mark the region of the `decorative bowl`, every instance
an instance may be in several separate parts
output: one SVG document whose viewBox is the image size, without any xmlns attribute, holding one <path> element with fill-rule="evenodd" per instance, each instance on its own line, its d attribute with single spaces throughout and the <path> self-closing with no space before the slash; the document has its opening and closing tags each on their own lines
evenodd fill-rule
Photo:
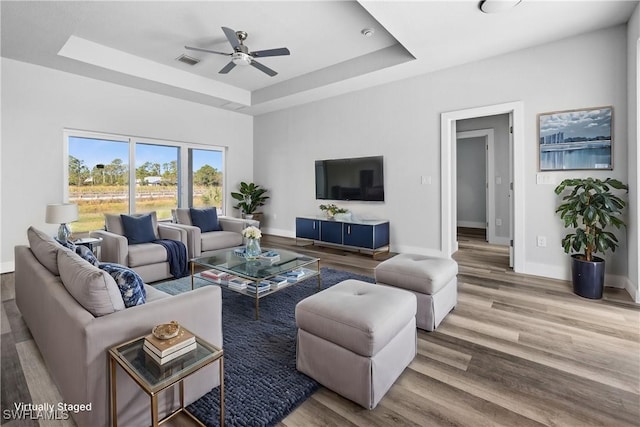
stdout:
<svg viewBox="0 0 640 427">
<path fill-rule="evenodd" d="M 170 339 L 175 337 L 179 334 L 180 330 L 180 325 L 176 321 L 172 321 L 168 323 L 161 324 L 154 326 L 152 330 L 152 334 L 157 338 L 163 340 Z"/>
</svg>

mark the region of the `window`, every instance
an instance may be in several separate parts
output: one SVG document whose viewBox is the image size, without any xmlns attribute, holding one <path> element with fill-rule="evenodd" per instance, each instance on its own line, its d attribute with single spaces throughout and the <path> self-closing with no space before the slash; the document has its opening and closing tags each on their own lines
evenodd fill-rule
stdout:
<svg viewBox="0 0 640 427">
<path fill-rule="evenodd" d="M 129 181 L 129 142 L 125 141 L 69 136 L 68 141 L 68 195 L 69 201 L 78 205 L 79 213 L 79 220 L 71 224 L 72 232 L 86 232 L 104 227 L 104 213 L 129 213 L 129 199 L 128 195 Z"/>
<path fill-rule="evenodd" d="M 104 228 L 104 213 L 126 213 L 156 211 L 159 219 L 171 219 L 171 209 L 180 206 L 214 206 L 223 214 L 224 188 L 224 148 L 183 143 L 161 141 L 77 131 L 65 131 L 67 155 L 66 174 L 68 201 L 79 205 L 79 220 L 70 224 L 74 234 Z"/>
<path fill-rule="evenodd" d="M 139 213 L 143 212 L 156 211 L 158 219 L 171 219 L 171 209 L 179 205 L 179 173 L 178 169 L 180 149 L 178 147 L 140 143 L 135 143 L 136 168 L 135 205 L 135 212 Z"/>
<path fill-rule="evenodd" d="M 189 149 L 189 167 L 190 171 L 189 190 L 191 205 L 193 207 L 216 207 L 220 213 L 222 209 L 223 192 L 222 189 L 223 178 L 222 163 L 222 152 L 209 150 L 195 149 Z"/>
</svg>

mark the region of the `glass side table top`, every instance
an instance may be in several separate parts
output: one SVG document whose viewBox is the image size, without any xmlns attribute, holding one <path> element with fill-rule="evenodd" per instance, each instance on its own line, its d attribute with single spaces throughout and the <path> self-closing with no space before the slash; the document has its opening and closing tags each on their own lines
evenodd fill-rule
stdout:
<svg viewBox="0 0 640 427">
<path fill-rule="evenodd" d="M 196 349 L 162 365 L 160 365 L 150 358 L 143 349 L 144 337 L 139 338 L 110 349 L 110 353 L 127 367 L 140 379 L 145 383 L 147 391 L 153 393 L 189 375 L 203 366 L 220 358 L 224 352 L 196 336 Z"/>
<path fill-rule="evenodd" d="M 278 253 L 279 259 L 273 262 L 267 259 L 259 259 L 249 260 L 235 253 L 235 248 L 231 248 L 218 251 L 209 256 L 191 259 L 191 262 L 207 268 L 213 268 L 231 274 L 240 276 L 257 281 L 279 275 L 313 263 L 317 263 L 320 259 L 302 255 L 288 250 L 261 248 L 265 251 L 274 251 Z"/>
</svg>

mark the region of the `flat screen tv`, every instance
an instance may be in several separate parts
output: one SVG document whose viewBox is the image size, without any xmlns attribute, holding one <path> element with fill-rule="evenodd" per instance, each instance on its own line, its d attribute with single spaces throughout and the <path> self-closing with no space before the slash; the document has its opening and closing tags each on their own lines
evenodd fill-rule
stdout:
<svg viewBox="0 0 640 427">
<path fill-rule="evenodd" d="M 383 155 L 368 157 L 322 160 L 315 161 L 315 171 L 316 199 L 329 200 L 380 201 L 384 201 Z"/>
</svg>

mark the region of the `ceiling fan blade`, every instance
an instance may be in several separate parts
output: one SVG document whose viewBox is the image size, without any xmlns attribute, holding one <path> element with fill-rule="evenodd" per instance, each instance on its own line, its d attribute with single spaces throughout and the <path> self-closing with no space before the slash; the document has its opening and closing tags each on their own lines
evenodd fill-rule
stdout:
<svg viewBox="0 0 640 427">
<path fill-rule="evenodd" d="M 231 61 L 218 72 L 221 74 L 226 74 L 236 66 L 237 65 L 233 62 Z"/>
<path fill-rule="evenodd" d="M 279 56 L 286 55 L 290 55 L 290 51 L 286 48 L 278 48 L 276 49 L 271 49 L 252 52 L 250 54 L 251 56 L 258 57 Z"/>
<path fill-rule="evenodd" d="M 198 51 L 217 54 L 228 56 L 232 55 L 229 53 L 220 52 L 207 49 L 200 48 L 187 46 L 185 46 L 184 45 L 185 49 Z"/>
<path fill-rule="evenodd" d="M 237 37 L 235 31 L 227 27 L 222 27 L 222 29 L 231 45 L 234 49 L 235 50 L 240 44 L 240 42 Z"/>
<path fill-rule="evenodd" d="M 277 72 L 273 70 L 254 60 L 252 60 L 250 65 L 254 66 L 256 68 L 272 77 L 278 74 Z"/>
</svg>

